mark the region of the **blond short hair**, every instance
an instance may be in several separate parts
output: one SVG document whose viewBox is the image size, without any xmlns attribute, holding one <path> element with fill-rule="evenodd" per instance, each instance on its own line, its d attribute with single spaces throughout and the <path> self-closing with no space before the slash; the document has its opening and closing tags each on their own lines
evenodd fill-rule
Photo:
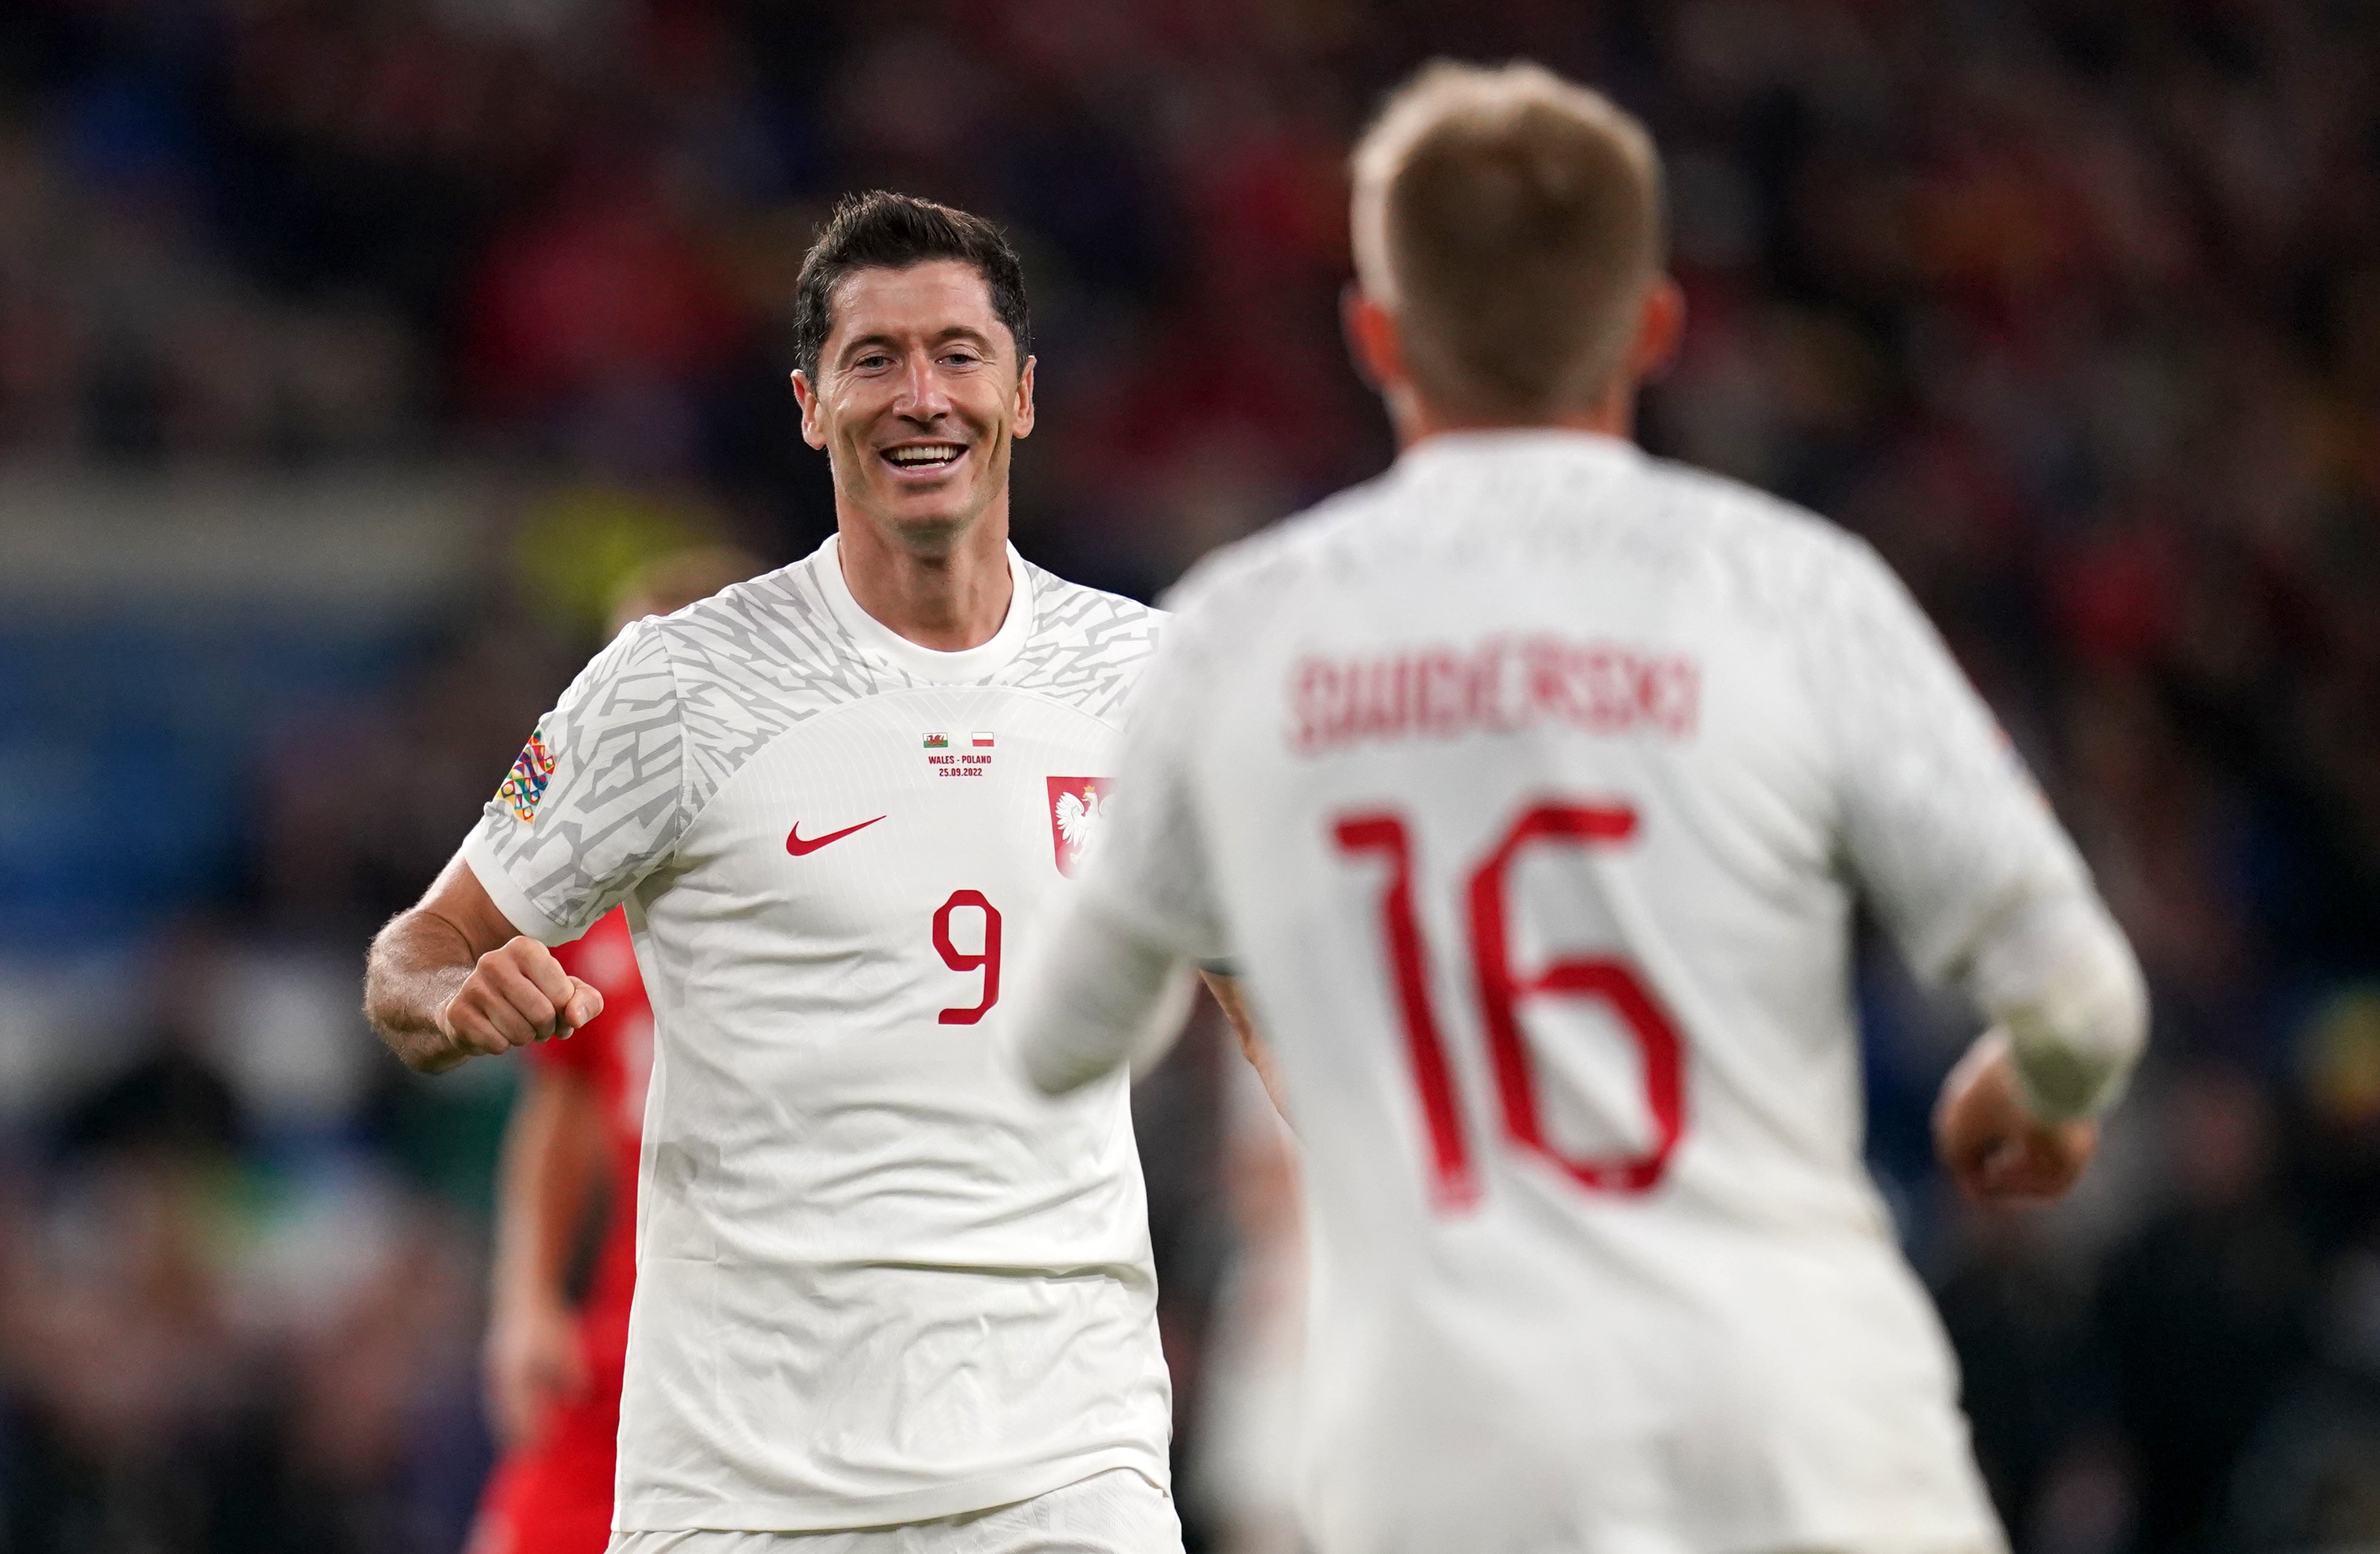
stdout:
<svg viewBox="0 0 2380 1554">
<path fill-rule="evenodd" d="M 1609 388 L 1624 363 L 1641 301 L 1663 267 L 1660 166 L 1650 136 L 1637 120 L 1602 95 L 1530 63 L 1487 67 L 1436 62 L 1393 93 L 1354 152 L 1353 246 L 1364 289 L 1398 314 L 1413 379 L 1426 398 L 1451 410 L 1529 417 L 1592 402 Z"/>
</svg>

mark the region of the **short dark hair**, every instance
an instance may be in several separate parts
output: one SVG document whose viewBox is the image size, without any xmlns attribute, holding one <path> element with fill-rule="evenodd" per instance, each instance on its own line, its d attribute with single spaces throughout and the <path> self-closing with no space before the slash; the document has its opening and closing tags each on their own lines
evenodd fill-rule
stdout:
<svg viewBox="0 0 2380 1554">
<path fill-rule="evenodd" d="M 1031 349 L 1031 332 L 1022 265 L 1017 253 L 998 227 L 984 218 L 931 201 L 879 189 L 843 198 L 805 258 L 795 286 L 794 328 L 796 366 L 814 382 L 822 350 L 832 325 L 831 307 L 833 291 L 847 275 L 864 269 L 905 269 L 921 262 L 948 259 L 972 264 L 985 279 L 995 315 L 1013 335 L 1020 367 Z"/>
</svg>

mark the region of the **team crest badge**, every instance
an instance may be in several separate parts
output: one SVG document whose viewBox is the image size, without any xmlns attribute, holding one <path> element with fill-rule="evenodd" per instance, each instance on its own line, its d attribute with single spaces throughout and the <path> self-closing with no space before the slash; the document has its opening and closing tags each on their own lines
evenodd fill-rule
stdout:
<svg viewBox="0 0 2380 1554">
<path fill-rule="evenodd" d="M 1047 777 L 1050 821 L 1056 865 L 1062 876 L 1075 876 L 1104 826 L 1108 777 Z"/>
<path fill-rule="evenodd" d="M 541 726 L 534 731 L 495 795 L 498 803 L 509 808 L 517 819 L 525 823 L 532 821 L 555 766 L 554 759 L 543 742 Z"/>
</svg>

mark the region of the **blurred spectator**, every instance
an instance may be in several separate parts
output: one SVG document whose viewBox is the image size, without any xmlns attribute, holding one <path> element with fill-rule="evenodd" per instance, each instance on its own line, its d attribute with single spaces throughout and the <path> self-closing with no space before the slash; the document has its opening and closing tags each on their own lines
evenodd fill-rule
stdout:
<svg viewBox="0 0 2380 1554">
<path fill-rule="evenodd" d="M 164 938 L 138 980 L 137 1030 L 120 1062 L 60 1111 L 51 1135 L 53 1168 L 39 1178 L 0 1178 L 0 1547 L 37 1554 L 230 1554 L 282 1548 L 358 1554 L 455 1548 L 486 1457 L 475 1414 L 476 1250 L 451 1220 L 392 1193 L 379 1166 L 284 1135 L 295 1180 L 279 1181 L 251 1115 L 250 1093 L 285 1129 L 306 1102 L 339 1099 L 312 1053 L 298 1053 L 299 1086 L 237 1083 L 221 1062 L 226 1032 L 273 1047 L 274 984 L 232 960 L 212 928 L 184 927 Z M 316 1015 L 305 1036 L 316 1047 L 343 1031 Z"/>
<path fill-rule="evenodd" d="M 205 929 L 190 924 L 167 936 L 145 974 L 146 1029 L 129 1063 L 68 1107 L 58 1129 L 58 1147 L 67 1157 L 98 1157 L 103 1163 L 128 1159 L 142 1167 L 168 1172 L 218 1172 L 230 1168 L 248 1138 L 239 1099 L 210 1056 L 213 1014 L 224 975 L 221 946 Z"/>
<path fill-rule="evenodd" d="M 2221 1546 L 2258 1554 L 2306 1549 L 2380 1547 L 2380 1258 L 2365 1251 L 2338 1267 L 2321 1329 L 2318 1363 L 2289 1388 L 2255 1431 L 2224 1486 L 2228 1523 Z"/>
<path fill-rule="evenodd" d="M 1934 1287 L 1944 1322 L 1963 1365 L 1962 1403 L 1969 1416 L 1977 1460 L 2004 1525 L 2022 1532 L 2060 1514 L 2050 1503 L 2070 1452 L 2088 1422 L 2091 1401 L 2081 1385 L 2091 1354 L 2089 1291 L 2077 1269 L 2021 1212 L 1973 1210 L 1968 1217 L 1966 1244 Z"/>
<path fill-rule="evenodd" d="M 271 1441 L 260 1432 L 255 1393 L 203 1244 L 209 1208 L 201 1184 L 154 1161 L 126 1159 L 85 1173 L 26 1232 L 0 1302 L 0 1350 L 9 1379 L 7 1493 L 0 1504 L 0 1536 L 32 1554 L 129 1554 L 147 1549 L 230 1550 L 257 1547 L 271 1467 Z"/>
<path fill-rule="evenodd" d="M 2228 1067 L 2197 1067 L 2178 1076 L 2166 1099 L 2168 1164 L 2176 1199 L 2114 1256 L 2101 1291 L 2098 1320 L 2111 1373 L 2114 1409 L 2137 1462 L 2137 1548 L 2144 1552 L 2215 1548 L 2231 1467 L 2248 1436 L 2307 1353 L 2314 1273 L 2302 1229 L 2277 1190 L 2271 1105 L 2250 1075 Z"/>
</svg>

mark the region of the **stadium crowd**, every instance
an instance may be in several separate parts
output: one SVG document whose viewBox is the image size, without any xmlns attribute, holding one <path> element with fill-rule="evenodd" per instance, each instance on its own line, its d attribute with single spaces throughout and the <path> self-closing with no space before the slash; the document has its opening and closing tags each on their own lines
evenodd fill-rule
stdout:
<svg viewBox="0 0 2380 1554">
<path fill-rule="evenodd" d="M 2380 22 L 2338 0 L 1030 0 L 871 9 L 777 0 L 22 0 L 0 9 L 0 466 L 115 471 L 374 469 L 462 460 L 516 471 L 483 589 L 426 624 L 362 691 L 273 731 L 251 754 L 237 868 L 152 915 L 92 1008 L 113 1033 L 0 1103 L 0 1551 L 446 1553 L 457 1547 L 488 1452 L 476 1361 L 491 1143 L 507 1096 L 504 1073 L 419 1083 L 371 1048 L 353 1012 L 354 964 L 370 929 L 425 884 L 595 633 L 601 587 L 639 553 L 725 537 L 780 562 L 808 552 L 832 524 L 823 465 L 796 441 L 784 382 L 791 275 L 835 194 L 882 185 L 992 213 L 1026 252 L 1040 364 L 1041 424 L 1016 469 L 1020 548 L 1074 578 L 1148 597 L 1202 552 L 1384 464 L 1389 442 L 1339 343 L 1346 146 L 1381 87 L 1427 55 L 1533 56 L 1607 89 L 1652 125 L 1668 158 L 1674 261 L 1692 310 L 1683 356 L 1646 407 L 1650 446 L 1801 500 L 1874 540 L 1926 604 L 2080 839 L 2154 986 L 2153 1053 L 2091 1186 L 2056 1212 L 2001 1218 L 1963 1209 L 1933 1172 L 1925 1112 L 1962 1026 L 1878 953 L 1864 972 L 1875 1167 L 1961 1354 L 1980 1457 L 2019 1548 L 2046 1554 L 2314 1548 L 2380 1541 Z M 1161 1070 L 1140 1099 L 1184 1452 L 1251 1456 L 1199 1427 L 1206 1365 L 1274 1366 L 1214 1314 L 1244 1311 L 1279 1202 L 1214 1033 Z M 1244 1546 L 1226 1465 L 1184 1478 L 1193 1547 Z"/>
</svg>

